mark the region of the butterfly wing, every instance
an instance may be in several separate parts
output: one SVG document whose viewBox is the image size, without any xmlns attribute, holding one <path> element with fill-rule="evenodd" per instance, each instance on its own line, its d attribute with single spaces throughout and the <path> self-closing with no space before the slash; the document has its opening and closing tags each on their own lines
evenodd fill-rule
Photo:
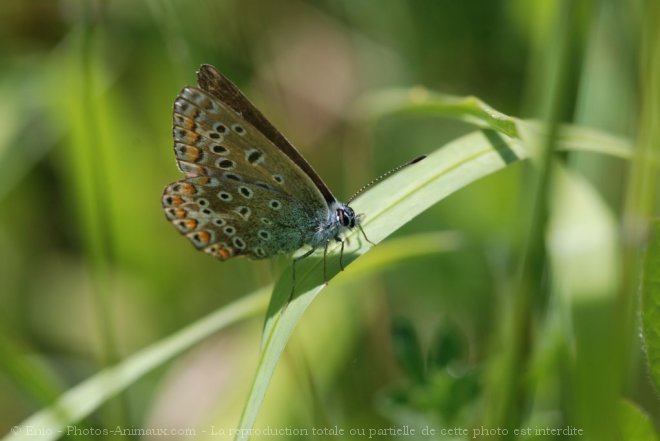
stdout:
<svg viewBox="0 0 660 441">
<path fill-rule="evenodd" d="M 228 106 L 201 89 L 186 87 L 180 93 L 174 102 L 173 124 L 174 148 L 179 168 L 188 176 L 216 176 L 231 179 L 259 183 L 266 187 L 272 187 L 286 192 L 300 200 L 310 204 L 310 209 L 317 210 L 326 205 L 322 194 L 307 174 L 300 168 L 262 133 L 261 129 L 254 126 Z"/>
<path fill-rule="evenodd" d="M 213 66 L 204 63 L 198 72 L 198 83 L 200 88 L 231 108 L 254 127 L 258 127 L 260 131 L 278 150 L 284 154 L 310 179 L 326 201 L 329 206 L 337 200 L 330 190 L 312 167 L 297 150 L 264 116 L 242 93 L 229 79 L 224 76 Z"/>
<path fill-rule="evenodd" d="M 294 251 L 307 242 L 318 224 L 328 217 L 327 195 L 334 199 L 325 186 L 319 187 L 315 181 L 318 177 L 300 155 L 265 119 L 234 86 L 220 93 L 217 84 L 205 78 L 210 72 L 204 65 L 199 75 L 200 88 L 185 87 L 175 99 L 173 119 L 174 148 L 178 166 L 187 178 L 170 185 L 164 191 L 162 202 L 168 220 L 198 248 L 223 260 L 240 255 L 258 259 Z M 290 148 L 287 154 L 276 142 L 285 142 Z M 301 158 L 298 162 L 290 156 L 294 152 Z M 220 79 L 228 81 L 213 69 Z"/>
<path fill-rule="evenodd" d="M 222 260 L 237 256 L 246 256 L 253 259 L 260 259 L 279 254 L 287 254 L 303 246 L 305 226 L 299 224 L 301 213 L 297 211 L 298 205 L 285 193 L 262 187 L 253 183 L 233 180 L 220 177 L 198 176 L 184 179 L 169 185 L 164 191 L 162 203 L 167 217 L 175 227 L 191 241 L 195 247 Z M 292 224 L 292 219 L 298 219 L 298 223 Z M 309 224 L 306 229 L 312 228 Z"/>
</svg>

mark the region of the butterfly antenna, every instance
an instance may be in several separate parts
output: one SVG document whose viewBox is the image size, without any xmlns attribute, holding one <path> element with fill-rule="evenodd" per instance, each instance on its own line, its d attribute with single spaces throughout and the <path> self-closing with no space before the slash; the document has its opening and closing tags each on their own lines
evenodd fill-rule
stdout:
<svg viewBox="0 0 660 441">
<path fill-rule="evenodd" d="M 411 160 L 394 168 L 376 178 L 365 185 L 359 189 L 350 197 L 346 203 L 347 205 L 351 203 L 354 199 L 365 191 L 372 186 L 381 181 L 387 177 L 397 172 L 406 167 L 416 163 L 426 158 L 426 155 L 422 155 Z"/>
</svg>

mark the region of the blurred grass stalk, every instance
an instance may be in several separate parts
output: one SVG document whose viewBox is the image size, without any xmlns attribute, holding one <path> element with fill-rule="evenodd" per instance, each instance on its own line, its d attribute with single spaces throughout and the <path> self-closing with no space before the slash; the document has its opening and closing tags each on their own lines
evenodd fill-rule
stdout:
<svg viewBox="0 0 660 441">
<path fill-rule="evenodd" d="M 526 221 L 522 233 L 524 237 L 518 276 L 511 298 L 505 301 L 500 340 L 495 343 L 502 354 L 494 358 L 489 377 L 489 409 L 486 415 L 486 427 L 508 429 L 508 435 L 501 435 L 502 439 L 513 439 L 515 428 L 525 427 L 539 386 L 532 381 L 531 374 L 534 355 L 543 344 L 541 331 L 551 314 L 551 296 L 559 293 L 557 282 L 563 270 L 572 268 L 554 264 L 549 278 L 545 241 L 550 217 L 558 214 L 549 212 L 552 194 L 561 192 L 555 185 L 553 159 L 560 120 L 566 119 L 565 111 L 568 99 L 570 62 L 570 44 L 577 36 L 579 14 L 575 2 L 565 0 L 556 3 L 554 25 L 545 42 L 545 57 L 537 56 L 536 61 L 545 67 L 535 71 L 543 73 L 540 90 L 531 91 L 538 97 L 537 108 L 549 127 L 543 139 L 526 139 L 527 147 L 534 147 L 532 182 Z M 581 403 L 586 398 L 582 392 L 589 390 L 596 394 L 585 400 L 594 407 L 577 406 L 576 415 L 565 415 L 566 421 L 552 421 L 565 425 L 567 420 L 575 423 L 596 439 L 606 439 L 611 430 L 614 397 L 611 393 L 617 376 L 613 370 L 604 369 L 592 376 L 583 376 L 584 368 L 591 363 L 601 364 L 607 357 L 608 345 L 598 344 L 608 332 L 608 321 L 603 323 L 603 309 L 608 310 L 611 306 L 607 297 L 593 296 L 583 297 L 584 293 L 573 291 L 566 294 L 575 298 L 604 299 L 606 304 L 597 306 L 589 301 L 573 309 L 576 326 L 573 330 L 578 351 L 573 380 L 580 387 L 576 389 L 566 388 L 576 394 L 570 399 Z M 583 251 L 561 256 L 579 267 L 585 255 Z M 569 282 L 568 290 L 592 287 Z M 599 416 L 599 425 L 591 420 L 593 415 Z M 555 210 L 564 210 L 569 207 L 556 205 Z"/>
<path fill-rule="evenodd" d="M 617 302 L 620 313 L 619 323 L 623 332 L 622 337 L 620 359 L 636 362 L 638 317 L 638 295 L 642 262 L 642 253 L 648 242 L 649 226 L 650 219 L 658 216 L 654 202 L 657 198 L 657 161 L 654 160 L 660 152 L 660 72 L 660 6 L 659 2 L 641 2 L 639 13 L 643 13 L 641 21 L 643 25 L 640 31 L 641 45 L 640 55 L 639 116 L 637 120 L 639 124 L 637 136 L 635 153 L 630 163 L 622 223 L 623 259 L 624 278 Z M 627 373 L 632 373 L 635 366 L 623 366 Z"/>
<path fill-rule="evenodd" d="M 58 82 L 64 86 L 55 90 L 54 100 L 65 108 L 61 116 L 64 126 L 69 128 L 69 142 L 63 143 L 69 150 L 66 154 L 71 160 L 71 168 L 67 184 L 80 232 L 81 244 L 85 254 L 91 283 L 91 299 L 98 335 L 90 337 L 98 351 L 96 355 L 100 366 L 105 367 L 114 364 L 120 360 L 113 322 L 113 307 L 110 268 L 110 251 L 112 247 L 111 208 L 111 196 L 112 186 L 108 166 L 112 143 L 106 136 L 105 126 L 109 125 L 106 95 L 100 86 L 102 82 L 104 68 L 102 63 L 103 53 L 100 43 L 103 30 L 93 4 L 83 10 L 81 23 L 71 34 L 65 51 L 69 62 L 62 64 L 62 69 L 56 73 L 62 77 Z M 127 401 L 120 396 L 117 407 L 112 410 L 117 413 L 118 421 L 129 422 Z"/>
<path fill-rule="evenodd" d="M 623 223 L 623 255 L 621 260 L 618 234 L 611 211 L 590 188 L 587 182 L 569 174 L 553 172 L 551 156 L 555 144 L 557 123 L 566 117 L 561 110 L 571 107 L 568 100 L 569 42 L 577 39 L 578 19 L 582 11 L 568 0 L 557 3 L 557 21 L 552 32 L 543 44 L 550 52 L 550 56 L 536 61 L 545 66 L 545 80 L 540 85 L 546 93 L 537 105 L 551 128 L 536 157 L 533 191 L 525 233 L 527 239 L 521 263 L 519 284 L 508 304 L 504 306 L 501 333 L 496 345 L 503 353 L 493 359 L 489 379 L 489 407 L 485 419 L 486 427 L 509 428 L 524 427 L 541 385 L 530 374 L 536 350 L 545 344 L 538 330 L 552 325 L 554 305 L 559 305 L 564 338 L 566 361 L 555 365 L 562 386 L 556 397 L 563 411 L 554 424 L 582 428 L 587 439 L 617 439 L 623 414 L 619 401 L 626 395 L 623 379 L 628 378 L 635 367 L 637 295 L 640 271 L 640 253 L 646 242 L 646 226 L 652 213 L 653 191 L 656 183 L 653 144 L 658 142 L 659 97 L 657 80 L 660 76 L 659 7 L 643 1 L 644 19 L 642 53 L 641 117 L 635 159 L 631 162 Z M 544 237 L 547 225 L 549 266 L 545 262 Z M 590 5 L 594 10 L 607 6 L 606 1 Z M 549 288 L 552 296 L 546 301 L 544 292 Z M 553 212 L 546 213 L 547 206 L 552 206 Z"/>
</svg>

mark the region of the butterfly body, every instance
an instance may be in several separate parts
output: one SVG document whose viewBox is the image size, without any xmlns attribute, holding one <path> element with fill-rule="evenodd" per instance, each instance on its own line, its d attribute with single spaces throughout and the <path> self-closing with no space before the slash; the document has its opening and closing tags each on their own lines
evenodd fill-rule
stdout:
<svg viewBox="0 0 660 441">
<path fill-rule="evenodd" d="M 289 254 L 306 245 L 310 247 L 308 254 L 334 240 L 340 240 L 343 233 L 359 224 L 359 219 L 350 207 L 339 202 L 311 167 L 297 151 L 240 92 L 232 83 L 211 66 L 205 64 L 198 73 L 198 87 L 185 87 L 174 102 L 173 123 L 174 149 L 178 166 L 186 177 L 166 187 L 161 201 L 169 221 L 199 249 L 222 260 L 237 256 L 261 259 L 281 254 Z"/>
</svg>

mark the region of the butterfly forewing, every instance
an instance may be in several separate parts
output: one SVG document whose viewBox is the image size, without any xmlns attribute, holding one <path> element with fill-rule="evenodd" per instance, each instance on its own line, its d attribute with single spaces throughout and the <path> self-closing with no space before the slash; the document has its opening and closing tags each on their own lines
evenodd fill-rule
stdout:
<svg viewBox="0 0 660 441">
<path fill-rule="evenodd" d="M 317 205 L 311 209 L 319 209 L 326 205 L 320 192 L 313 184 L 308 176 L 299 168 L 256 128 L 230 108 L 199 89 L 185 87 L 175 101 L 173 122 L 174 126 L 175 153 L 180 168 L 189 176 L 216 176 L 252 182 L 260 182 L 291 194 L 298 200 Z"/>
<path fill-rule="evenodd" d="M 272 125 L 264 130 L 270 134 L 270 138 L 257 126 L 258 120 L 248 121 L 234 109 L 242 96 L 231 98 L 235 100 L 233 108 L 203 89 L 188 87 L 182 90 L 175 100 L 173 118 L 174 149 L 178 165 L 187 178 L 170 185 L 164 191 L 162 202 L 167 216 L 174 226 L 198 248 L 223 260 L 241 255 L 259 259 L 294 251 L 304 244 L 309 233 L 320 220 L 327 217 L 328 209 L 325 195 L 314 183 L 312 178 L 272 141 Z"/>
<path fill-rule="evenodd" d="M 311 166 L 293 146 L 243 94 L 232 82 L 210 65 L 206 64 L 201 66 L 198 72 L 198 81 L 200 88 L 207 92 L 219 101 L 232 109 L 246 121 L 255 127 L 259 128 L 261 134 L 268 138 L 281 153 L 287 156 L 293 165 L 304 173 L 323 196 L 328 205 L 337 201 L 328 187 Z"/>
</svg>

